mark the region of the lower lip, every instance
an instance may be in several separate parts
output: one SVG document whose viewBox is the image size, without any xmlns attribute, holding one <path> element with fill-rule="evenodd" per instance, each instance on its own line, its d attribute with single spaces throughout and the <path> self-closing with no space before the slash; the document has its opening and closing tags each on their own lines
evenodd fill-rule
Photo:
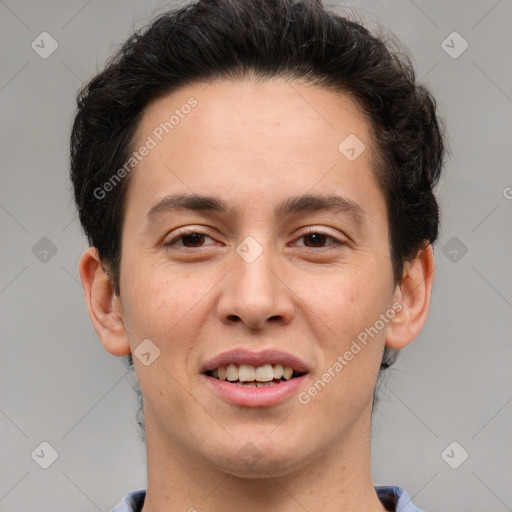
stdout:
<svg viewBox="0 0 512 512">
<path fill-rule="evenodd" d="M 202 374 L 205 379 L 208 386 L 220 397 L 234 404 L 249 407 L 260 407 L 276 405 L 288 399 L 297 392 L 300 387 L 305 381 L 307 374 L 289 380 L 273 386 L 263 387 L 251 387 L 233 384 L 228 381 L 224 381 Z"/>
</svg>

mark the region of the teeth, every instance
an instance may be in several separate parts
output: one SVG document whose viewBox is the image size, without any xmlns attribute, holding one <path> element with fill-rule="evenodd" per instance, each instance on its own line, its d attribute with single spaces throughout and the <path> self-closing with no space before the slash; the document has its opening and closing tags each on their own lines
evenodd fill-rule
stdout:
<svg viewBox="0 0 512 512">
<path fill-rule="evenodd" d="M 226 377 L 228 381 L 234 381 L 238 380 L 238 369 L 236 365 L 234 364 L 229 364 L 226 371 Z"/>
<path fill-rule="evenodd" d="M 268 364 L 265 364 L 267 365 L 257 367 L 255 373 L 255 379 L 259 382 L 268 382 L 273 380 L 274 378 L 274 373 L 272 365 Z"/>
<path fill-rule="evenodd" d="M 282 365 L 278 364 L 277 364 L 273 366 L 273 370 L 274 378 L 279 379 L 283 376 L 283 369 Z"/>
<path fill-rule="evenodd" d="M 239 385 L 245 387 L 267 387 L 274 386 L 280 384 L 277 382 L 259 382 L 253 381 L 255 382 L 237 382 L 234 384 Z"/>
<path fill-rule="evenodd" d="M 249 365 L 245 365 L 243 364 L 239 366 L 238 373 L 238 380 L 241 382 L 245 382 L 254 381 L 256 378 L 256 371 L 254 367 Z"/>
<path fill-rule="evenodd" d="M 213 371 L 213 377 L 231 382 L 238 381 L 241 383 L 247 383 L 258 382 L 267 385 L 271 385 L 273 380 L 278 380 L 282 378 L 289 380 L 293 374 L 293 368 L 289 367 L 284 367 L 280 364 L 273 365 L 267 364 L 256 367 L 244 364 L 238 365 L 232 363 L 225 367 L 220 367 Z"/>
</svg>

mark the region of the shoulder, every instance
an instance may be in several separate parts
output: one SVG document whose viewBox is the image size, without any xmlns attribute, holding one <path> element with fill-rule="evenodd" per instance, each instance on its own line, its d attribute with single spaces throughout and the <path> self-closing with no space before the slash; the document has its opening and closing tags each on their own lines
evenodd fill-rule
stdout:
<svg viewBox="0 0 512 512">
<path fill-rule="evenodd" d="M 397 486 L 374 486 L 379 499 L 389 512 L 423 512 L 415 506 L 407 492 L 403 489 Z M 146 493 L 146 489 L 141 489 L 132 491 L 125 495 L 122 500 L 111 512 L 140 512 L 144 503 Z"/>
<path fill-rule="evenodd" d="M 146 493 L 146 489 L 141 489 L 132 491 L 125 495 L 121 501 L 111 512 L 140 512 L 144 503 Z"/>
<path fill-rule="evenodd" d="M 424 512 L 415 506 L 407 492 L 403 489 L 397 486 L 374 486 L 379 499 L 389 512 Z"/>
</svg>

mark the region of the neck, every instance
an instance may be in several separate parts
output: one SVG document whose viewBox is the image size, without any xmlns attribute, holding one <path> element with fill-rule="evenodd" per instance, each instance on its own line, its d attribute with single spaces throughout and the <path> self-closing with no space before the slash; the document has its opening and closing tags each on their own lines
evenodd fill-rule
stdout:
<svg viewBox="0 0 512 512">
<path fill-rule="evenodd" d="M 269 468 L 264 476 L 258 472 L 258 477 L 244 478 L 229 473 L 212 465 L 169 437 L 158 425 L 150 414 L 146 416 L 146 438 L 148 469 L 148 482 L 143 512 L 172 512 L 177 511 L 200 512 L 213 512 L 242 509 L 246 512 L 259 512 L 264 509 L 276 512 L 295 512 L 301 509 L 310 512 L 353 512 L 360 509 L 369 512 L 386 512 L 376 494 L 371 475 L 370 448 L 371 407 L 367 414 L 362 415 L 336 446 L 331 445 L 326 452 L 315 454 L 315 458 L 305 462 L 299 467 L 274 471 Z"/>
</svg>

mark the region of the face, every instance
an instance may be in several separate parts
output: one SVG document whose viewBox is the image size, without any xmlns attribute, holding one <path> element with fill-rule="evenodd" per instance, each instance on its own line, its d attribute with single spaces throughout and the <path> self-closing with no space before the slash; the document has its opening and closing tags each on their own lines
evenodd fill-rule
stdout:
<svg viewBox="0 0 512 512">
<path fill-rule="evenodd" d="M 191 457 L 240 476 L 254 476 L 271 469 L 273 475 L 283 474 L 357 439 L 369 429 L 373 394 L 386 337 L 387 324 L 394 299 L 385 199 L 372 174 L 372 147 L 369 128 L 360 108 L 349 96 L 312 86 L 273 79 L 262 83 L 221 81 L 187 87 L 155 101 L 145 110 L 133 147 L 152 146 L 131 174 L 122 233 L 121 290 L 122 315 L 144 399 L 147 432 L 164 446 L 177 446 Z M 285 355 L 301 360 L 304 375 L 265 388 L 245 387 L 204 374 L 207 363 L 224 352 L 240 349 L 249 352 L 248 358 L 267 349 L 266 361 L 255 359 L 254 367 L 281 362 L 296 369 L 301 365 Z M 169 196 L 192 194 L 213 197 L 216 201 L 205 202 L 178 206 Z M 147 366 L 136 356 L 139 343 L 148 339 L 151 354 L 160 354 Z M 324 208 L 320 201 L 292 201 L 302 196 L 338 197 L 336 208 Z M 257 468 L 247 469 L 246 452 L 260 458 Z M 172 127 L 164 124 L 178 108 Z M 232 357 L 211 364 L 225 367 Z"/>
</svg>

